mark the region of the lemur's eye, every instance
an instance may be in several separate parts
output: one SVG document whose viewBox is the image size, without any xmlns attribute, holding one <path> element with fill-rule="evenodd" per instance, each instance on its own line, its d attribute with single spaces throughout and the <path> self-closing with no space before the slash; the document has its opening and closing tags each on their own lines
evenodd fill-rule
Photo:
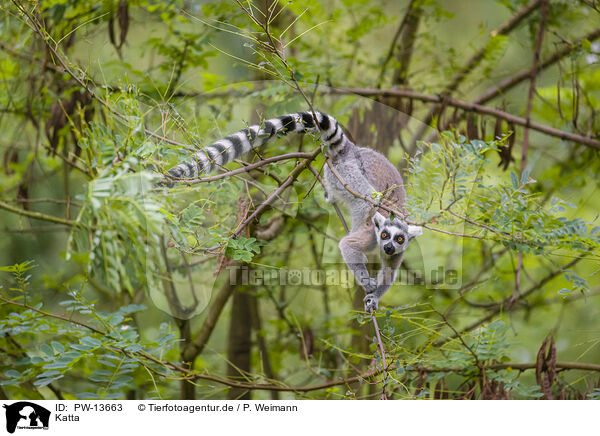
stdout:
<svg viewBox="0 0 600 436">
<path fill-rule="evenodd" d="M 400 235 L 399 234 L 396 238 L 396 242 L 400 244 L 403 244 L 404 242 L 404 236 Z"/>
<path fill-rule="evenodd" d="M 387 239 L 389 238 L 389 234 L 386 232 L 382 232 L 381 235 L 381 239 Z"/>
</svg>

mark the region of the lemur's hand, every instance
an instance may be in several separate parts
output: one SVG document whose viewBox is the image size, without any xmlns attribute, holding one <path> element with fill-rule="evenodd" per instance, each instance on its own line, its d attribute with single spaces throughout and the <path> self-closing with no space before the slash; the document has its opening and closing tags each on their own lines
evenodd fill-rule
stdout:
<svg viewBox="0 0 600 436">
<path fill-rule="evenodd" d="M 378 301 L 377 297 L 373 294 L 367 294 L 364 299 L 364 303 L 365 311 L 369 313 L 372 312 L 376 311 L 378 307 Z"/>
<path fill-rule="evenodd" d="M 366 294 L 372 294 L 377 290 L 378 286 L 377 280 L 374 278 L 369 278 L 368 280 L 364 280 L 360 283 L 363 288 L 364 289 Z"/>
</svg>

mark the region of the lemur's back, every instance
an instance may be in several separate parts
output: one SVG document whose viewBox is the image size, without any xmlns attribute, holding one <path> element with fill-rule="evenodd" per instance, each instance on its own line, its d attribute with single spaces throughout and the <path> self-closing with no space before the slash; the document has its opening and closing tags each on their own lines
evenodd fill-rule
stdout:
<svg viewBox="0 0 600 436">
<path fill-rule="evenodd" d="M 375 150 L 365 147 L 358 148 L 358 150 L 364 167 L 368 167 L 370 171 L 366 171 L 366 176 L 369 181 L 377 191 L 383 193 L 383 197 L 397 208 L 401 210 L 405 202 L 406 196 L 403 180 L 397 168 L 384 156 Z"/>
</svg>

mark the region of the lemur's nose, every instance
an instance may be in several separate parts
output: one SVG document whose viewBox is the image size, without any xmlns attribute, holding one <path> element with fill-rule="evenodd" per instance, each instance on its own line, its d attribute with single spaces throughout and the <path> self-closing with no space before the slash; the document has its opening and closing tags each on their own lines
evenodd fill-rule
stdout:
<svg viewBox="0 0 600 436">
<path fill-rule="evenodd" d="M 394 248 L 392 243 L 388 243 L 383 247 L 386 254 L 390 255 L 394 253 Z"/>
</svg>

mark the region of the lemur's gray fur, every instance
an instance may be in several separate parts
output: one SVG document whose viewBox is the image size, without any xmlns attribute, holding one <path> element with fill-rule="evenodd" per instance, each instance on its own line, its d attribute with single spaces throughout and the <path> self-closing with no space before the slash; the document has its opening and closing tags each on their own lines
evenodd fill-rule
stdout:
<svg viewBox="0 0 600 436">
<path fill-rule="evenodd" d="M 263 144 L 277 135 L 284 135 L 290 132 L 304 133 L 309 132 L 319 133 L 322 140 L 327 144 L 332 163 L 343 180 L 351 190 L 363 196 L 371 197 L 374 191 L 382 193 L 387 203 L 396 210 L 402 210 L 406 196 L 402 178 L 397 169 L 381 154 L 369 148 L 355 146 L 344 133 L 337 120 L 327 114 L 316 112 L 316 122 L 311 112 L 298 112 L 267 120 L 260 125 L 254 125 L 214 142 L 194 155 L 192 160 L 181 163 L 167 172 L 170 178 L 163 183 L 169 185 L 174 181 L 194 178 L 201 174 L 205 174 Z M 344 260 L 366 293 L 364 310 L 371 311 L 376 310 L 380 299 L 395 281 L 405 251 L 410 241 L 422 233 L 421 227 L 409 225 L 397 218 L 391 221 L 386 212 L 376 212 L 372 204 L 350 193 L 332 172 L 329 166 L 325 166 L 323 181 L 325 187 L 327 203 L 342 203 L 351 213 L 351 226 L 349 234 L 341 239 L 339 246 Z M 374 251 L 378 246 L 381 266 L 376 278 L 371 278 L 366 267 L 368 253 Z"/>
</svg>

